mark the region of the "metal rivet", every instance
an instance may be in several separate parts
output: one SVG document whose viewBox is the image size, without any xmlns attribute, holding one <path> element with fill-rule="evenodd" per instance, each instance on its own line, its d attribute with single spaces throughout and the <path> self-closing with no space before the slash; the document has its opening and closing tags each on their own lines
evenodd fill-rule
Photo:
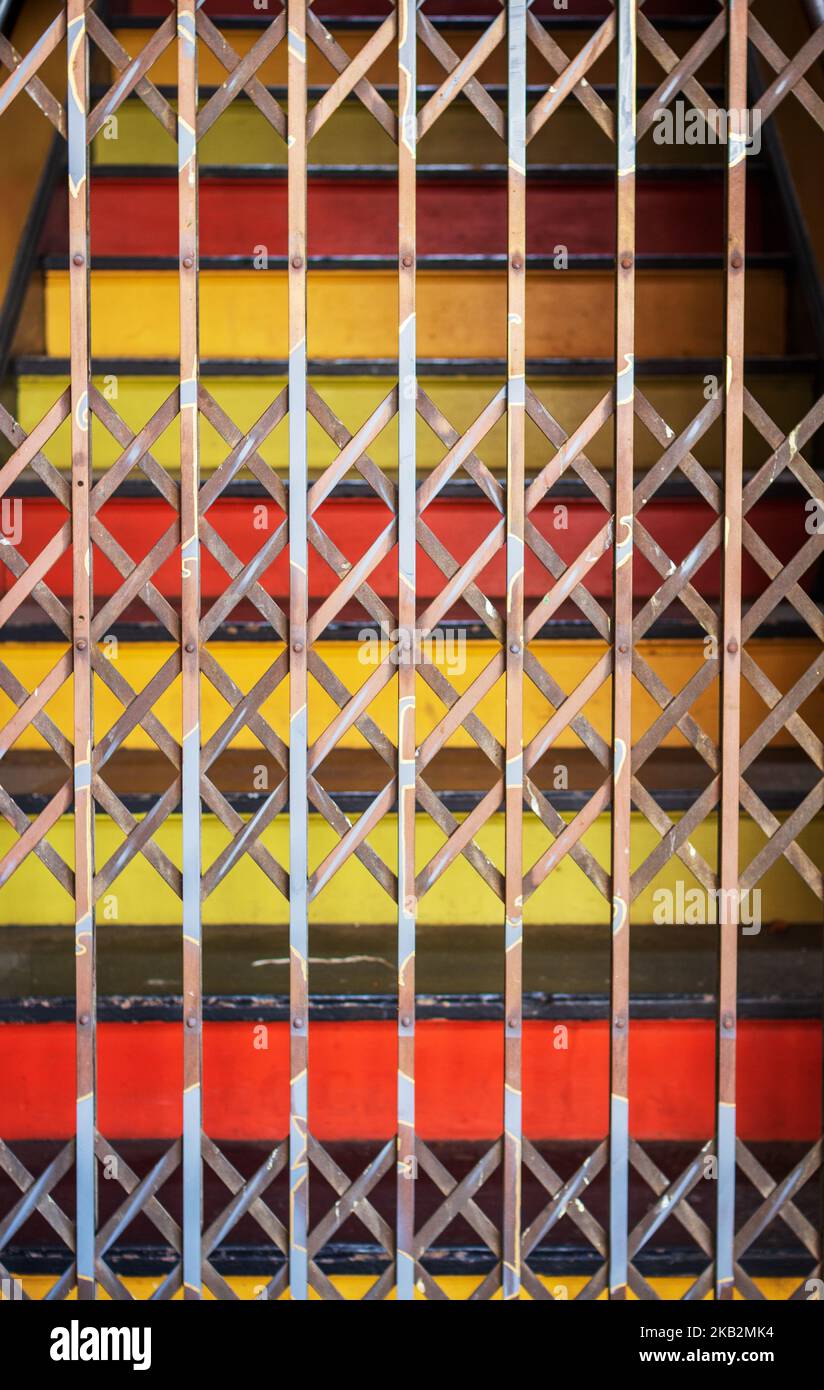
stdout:
<svg viewBox="0 0 824 1390">
<path fill-rule="evenodd" d="M 293 1028 L 300 1030 L 303 1026 L 303 1020 L 302 1016 L 296 1016 L 293 1021 Z"/>
<path fill-rule="evenodd" d="M 185 645 L 185 649 L 187 653 L 193 653 L 195 650 L 195 644 L 191 642 L 187 642 Z"/>
<path fill-rule="evenodd" d="M 625 1020 L 624 1016 L 619 1014 L 615 1018 L 615 1025 L 616 1029 L 623 1029 L 625 1026 Z"/>
<path fill-rule="evenodd" d="M 76 642 L 76 647 L 78 651 L 84 651 L 86 648 L 86 641 L 83 639 L 81 639 Z"/>
<path fill-rule="evenodd" d="M 520 645 L 516 643 L 511 643 L 509 649 L 511 653 L 515 655 L 519 654 L 521 650 Z"/>
<path fill-rule="evenodd" d="M 510 1018 L 507 1022 L 507 1026 L 510 1031 L 516 1031 L 518 1027 L 518 1020 L 515 1018 Z"/>
<path fill-rule="evenodd" d="M 73 263 L 77 266 L 82 266 L 85 260 L 84 255 L 78 252 L 73 255 Z"/>
<path fill-rule="evenodd" d="M 184 256 L 182 261 L 183 267 L 187 269 L 192 268 L 193 264 L 193 258 L 189 255 Z"/>
<path fill-rule="evenodd" d="M 291 260 L 291 264 L 294 269 L 300 269 L 303 265 L 303 258 L 299 255 L 294 255 Z"/>
<path fill-rule="evenodd" d="M 627 643 L 623 643 L 618 646 L 619 653 L 623 654 L 627 653 L 629 649 Z"/>
<path fill-rule="evenodd" d="M 742 268 L 743 263 L 743 259 L 740 253 L 738 251 L 732 255 L 731 262 L 732 268 L 737 270 Z"/>
<path fill-rule="evenodd" d="M 737 653 L 739 649 L 737 641 L 735 639 L 731 639 L 728 644 L 727 647 L 728 652 L 733 655 Z"/>
<path fill-rule="evenodd" d="M 733 1014 L 729 1012 L 723 1014 L 722 1023 L 725 1030 L 730 1030 L 734 1027 L 735 1019 Z"/>
<path fill-rule="evenodd" d="M 626 254 L 621 257 L 621 267 L 626 270 L 632 269 L 633 260 L 632 255 Z"/>
<path fill-rule="evenodd" d="M 413 257 L 408 253 L 403 255 L 401 263 L 403 267 L 408 268 L 412 267 L 413 261 Z"/>
<path fill-rule="evenodd" d="M 512 260 L 511 264 L 513 270 L 518 271 L 522 269 L 522 261 L 520 257 L 516 256 Z"/>
<path fill-rule="evenodd" d="M 293 644 L 293 651 L 296 653 L 301 653 L 303 650 L 303 643 L 298 641 Z"/>
<path fill-rule="evenodd" d="M 90 1017 L 88 1013 L 82 1013 L 79 1018 L 79 1022 L 81 1026 L 87 1026 L 90 1021 Z"/>
<path fill-rule="evenodd" d="M 400 1020 L 403 1028 L 408 1028 L 411 1024 L 411 1019 L 409 1015 L 403 1015 Z"/>
<path fill-rule="evenodd" d="M 187 1019 L 187 1027 L 190 1029 L 194 1029 L 197 1025 L 197 1019 L 195 1015 L 190 1015 Z"/>
<path fill-rule="evenodd" d="M 77 486 L 82 488 L 84 485 L 84 479 L 80 478 L 76 480 L 76 484 Z"/>
</svg>

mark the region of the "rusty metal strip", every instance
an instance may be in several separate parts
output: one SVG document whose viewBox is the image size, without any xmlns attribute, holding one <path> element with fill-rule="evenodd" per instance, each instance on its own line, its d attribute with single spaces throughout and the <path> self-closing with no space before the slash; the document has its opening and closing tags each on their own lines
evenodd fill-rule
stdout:
<svg viewBox="0 0 824 1390">
<path fill-rule="evenodd" d="M 686 1199 L 704 1177 L 705 1159 L 712 1151 L 712 1142 L 708 1141 L 691 1160 L 681 1174 L 673 1180 L 668 1179 L 636 1141 L 630 1142 L 630 1155 L 632 1166 L 649 1185 L 657 1199 L 630 1233 L 629 1246 L 630 1255 L 634 1257 L 670 1217 L 674 1216 L 707 1255 L 712 1253 L 712 1233 L 710 1228 L 696 1213 Z"/>
<path fill-rule="evenodd" d="M 71 340 L 71 408 L 73 585 L 72 630 L 73 635 L 75 912 L 77 1101 L 76 1106 L 76 1253 L 78 1298 L 95 1299 L 96 1158 L 94 1149 L 96 1128 L 96 949 L 93 889 L 94 867 L 94 806 L 91 788 L 91 749 L 93 737 L 93 698 L 91 656 L 91 618 L 93 610 L 93 587 L 90 532 L 91 438 L 89 427 L 90 348 L 89 270 L 89 164 L 87 135 L 89 88 L 89 45 L 85 19 L 85 0 L 67 0 L 68 93 L 67 98 Z"/>
<path fill-rule="evenodd" d="M 786 64 L 758 99 L 762 120 L 770 117 L 788 93 L 793 92 L 813 117 L 820 128 L 824 127 L 824 103 L 814 93 L 811 101 L 809 84 L 804 82 L 804 91 L 799 94 L 796 89 L 801 86 L 803 75 L 814 63 L 824 49 L 824 27 L 814 31 L 792 60 Z"/>
<path fill-rule="evenodd" d="M 501 1141 L 495 1142 L 460 1181 L 455 1180 L 428 1145 L 419 1140 L 418 1146 L 420 1167 L 447 1199 L 433 1213 L 416 1237 L 416 1252 L 420 1256 L 443 1229 L 460 1214 L 479 1235 L 492 1252 L 499 1257 L 501 1250 L 500 1236 L 494 1222 L 474 1201 L 474 1196 L 501 1163 Z"/>
<path fill-rule="evenodd" d="M 789 65 L 789 61 L 778 44 L 759 22 L 755 15 L 751 14 L 749 18 L 748 35 L 754 47 L 766 60 L 775 71 L 783 76 Z M 803 78 L 796 75 L 796 79 L 791 85 L 785 81 L 783 88 L 783 95 L 791 91 L 821 128 L 824 128 L 824 102 L 811 85 Z M 817 30 L 817 34 L 824 34 L 824 30 Z M 773 111 L 778 103 L 774 101 L 772 107 Z M 759 110 L 762 103 L 759 98 Z"/>
<path fill-rule="evenodd" d="M 532 42 L 551 69 L 558 75 L 565 73 L 569 60 L 567 54 L 536 18 L 532 12 L 528 10 L 527 19 L 527 29 L 528 39 Z M 611 141 L 615 138 L 615 123 L 613 113 L 610 108 L 583 77 L 572 89 L 572 93 L 601 128 Z M 610 23 L 610 42 L 614 34 L 614 15 Z"/>
<path fill-rule="evenodd" d="M 51 1195 L 52 1190 L 71 1171 L 75 1157 L 74 1141 L 70 1140 L 55 1156 L 36 1180 L 16 1155 L 0 1139 L 0 1170 L 9 1177 L 21 1193 L 21 1199 L 4 1217 L 0 1227 L 0 1249 L 6 1246 L 36 1210 L 63 1241 L 69 1250 L 73 1250 L 75 1233 L 71 1222 Z"/>
<path fill-rule="evenodd" d="M 307 384 L 306 325 L 307 113 L 306 0 L 288 0 L 288 98 L 289 430 L 290 660 L 289 805 L 290 988 L 291 1006 L 290 1095 L 290 1288 L 292 1300 L 308 1298 L 308 1159 L 307 1146 L 308 1110 L 308 774 L 307 649 L 308 583 L 306 388 Z"/>
<path fill-rule="evenodd" d="M 282 39 L 285 31 L 285 13 L 281 13 L 267 27 L 244 57 L 240 60 L 220 31 L 201 9 L 197 17 L 198 36 L 209 48 L 227 70 L 228 76 L 199 113 L 197 130 L 198 138 L 202 138 L 242 90 L 281 136 L 286 137 L 286 118 L 281 107 L 255 73 Z"/>
<path fill-rule="evenodd" d="M 336 37 L 318 17 L 311 7 L 307 7 L 307 36 L 334 70 L 341 75 L 351 63 L 351 56 L 341 45 Z M 394 142 L 397 140 L 397 119 L 391 107 L 366 77 L 361 77 L 354 86 L 353 91 Z"/>
<path fill-rule="evenodd" d="M 181 461 L 180 522 L 182 580 L 181 627 L 182 701 L 183 947 L 183 1274 L 184 1298 L 202 1298 L 201 1241 L 202 1215 L 202 993 L 200 739 L 200 668 L 199 645 L 200 594 L 198 378 L 199 374 L 197 164 L 196 122 L 198 85 L 195 18 L 196 0 L 177 0 L 178 99 L 179 305 L 180 325 L 180 437 Z"/>
<path fill-rule="evenodd" d="M 613 540 L 614 606 L 613 622 L 611 880 L 612 914 L 610 1014 L 609 1267 L 609 1294 L 612 1299 L 626 1299 L 628 1274 L 629 1088 L 628 1062 L 630 937 L 629 928 L 631 813 L 633 542 L 634 353 L 636 98 L 636 8 L 634 0 L 620 0 L 617 13 L 616 274 L 616 336 L 614 530 Z"/>
<path fill-rule="evenodd" d="M 527 121 L 526 134 L 527 141 L 531 140 L 570 94 L 577 91 L 590 68 L 609 49 L 615 34 L 615 15 L 610 15 L 561 71 L 554 82 L 531 110 Z"/>
<path fill-rule="evenodd" d="M 792 1200 L 822 1165 L 822 1142 L 820 1139 L 779 1183 L 774 1180 L 740 1139 L 737 1144 L 737 1163 L 764 1200 L 762 1206 L 756 1209 L 736 1234 L 735 1254 L 738 1260 L 778 1214 L 814 1258 L 820 1254 L 818 1234 L 812 1224 L 801 1212 Z"/>
<path fill-rule="evenodd" d="M 398 629 L 401 635 L 398 668 L 398 887 L 398 1019 L 396 1297 L 403 1302 L 413 1300 L 415 1278 L 414 1237 L 416 1161 L 415 1152 L 415 962 L 417 902 L 415 872 L 417 616 L 416 611 L 416 271 L 416 162 L 417 124 L 416 0 L 398 0 L 398 75 L 399 97 L 398 154 L 399 208 L 398 475 L 397 510 L 398 548 Z"/>
<path fill-rule="evenodd" d="M 87 10 L 87 22 L 89 34 L 92 40 L 107 58 L 118 73 L 123 73 L 130 65 L 133 60 L 114 35 L 101 20 L 92 8 Z M 172 139 L 176 139 L 176 117 L 172 107 L 148 78 L 140 78 L 134 89 L 135 93 L 143 99 L 146 105 L 158 119 Z"/>
<path fill-rule="evenodd" d="M 307 138 L 311 140 L 345 100 L 360 84 L 368 71 L 396 37 L 397 16 L 394 9 L 346 66 L 332 86 L 328 88 L 314 105 L 308 117 L 307 128 Z"/>
<path fill-rule="evenodd" d="M 79 15 L 86 8 L 75 5 L 64 13 L 62 9 L 23 59 L 3 35 L 0 44 L 0 59 L 13 74 L 0 86 L 0 116 L 4 113 L 13 100 L 24 90 L 63 136 L 67 136 L 67 124 L 62 107 L 42 81 L 36 75 L 50 54 L 54 52 L 66 34 L 69 12 Z"/>
<path fill-rule="evenodd" d="M 504 1300 L 519 1299 L 521 1281 L 522 1060 L 523 884 L 523 758 L 525 447 L 526 184 L 526 0 L 511 0 L 507 10 L 508 82 L 507 127 L 508 149 L 507 401 L 506 542 L 505 809 L 504 1055 L 502 1284 Z"/>
<path fill-rule="evenodd" d="M 310 1242 L 310 1255 L 316 1256 L 353 1213 L 391 1256 L 393 1250 L 394 1240 L 392 1228 L 368 1201 L 368 1194 L 392 1168 L 395 1158 L 395 1144 L 393 1140 L 387 1141 L 355 1180 L 351 1181 L 333 1159 L 311 1135 L 308 1149 L 313 1164 L 337 1195 L 338 1199 L 312 1231 Z"/>
<path fill-rule="evenodd" d="M 585 1207 L 581 1199 L 590 1185 L 608 1163 L 607 1145 L 605 1140 L 588 1156 L 572 1176 L 564 1181 L 529 1140 L 524 1140 L 524 1164 L 551 1196 L 552 1200 L 530 1223 L 523 1233 L 524 1255 L 528 1256 L 553 1226 L 566 1215 L 602 1257 L 607 1251 L 607 1236 L 600 1224 Z"/>
<path fill-rule="evenodd" d="M 742 549 L 744 312 L 745 302 L 746 129 L 733 130 L 731 121 L 727 147 L 726 206 L 725 333 L 726 372 L 724 422 L 722 594 L 721 703 L 721 789 L 719 827 L 719 950 L 716 1147 L 718 1167 L 717 1212 L 714 1279 L 716 1298 L 732 1299 L 735 1276 L 733 1262 L 736 1151 L 735 1066 L 737 992 L 737 951 L 739 868 L 739 809 L 741 634 L 741 571 Z M 747 34 L 748 0 L 728 0 L 727 106 L 730 112 L 747 112 Z"/>
<path fill-rule="evenodd" d="M 667 77 L 645 103 L 638 115 L 637 129 L 639 136 L 643 136 L 651 126 L 658 111 L 666 108 L 681 91 L 706 119 L 710 110 L 714 109 L 712 101 L 694 75 L 723 41 L 726 28 L 726 16 L 722 11 L 683 57 L 679 56 L 658 33 L 644 14 L 638 13 L 638 32 L 643 44 L 667 73 Z"/>
<path fill-rule="evenodd" d="M 120 72 L 116 81 L 90 114 L 87 138 L 92 139 L 102 128 L 108 118 L 114 114 L 135 89 L 143 83 L 146 74 L 174 39 L 175 31 L 175 16 L 171 13 L 160 27 L 156 29 L 138 56 L 129 60 L 127 66 Z M 179 6 L 178 15 L 184 13 L 183 8 Z"/>
<path fill-rule="evenodd" d="M 424 105 L 418 115 L 418 138 L 421 139 L 454 100 L 461 95 L 498 45 L 503 41 L 507 25 L 507 14 L 500 14 L 485 30 L 483 34 L 466 54 L 460 57 L 452 68 L 451 61 L 453 55 L 449 52 L 450 71 L 448 75 Z M 477 107 L 495 129 L 500 114 L 486 92 L 484 101 L 473 101 Z M 425 27 L 422 31 L 422 38 L 426 36 Z"/>
<path fill-rule="evenodd" d="M 420 6 L 417 15 L 417 29 L 420 40 L 449 74 L 453 73 L 461 61 L 459 56 L 451 47 L 442 33 L 424 13 Z M 481 83 L 475 77 L 470 77 L 464 82 L 461 93 L 464 98 L 473 104 L 503 141 L 506 137 L 505 116 Z"/>
</svg>

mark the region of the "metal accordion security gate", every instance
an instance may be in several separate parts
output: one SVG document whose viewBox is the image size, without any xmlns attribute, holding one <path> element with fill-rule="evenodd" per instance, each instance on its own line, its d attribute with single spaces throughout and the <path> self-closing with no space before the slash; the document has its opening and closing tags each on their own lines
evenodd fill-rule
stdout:
<svg viewBox="0 0 824 1390">
<path fill-rule="evenodd" d="M 350 3 L 67 3 L 49 6 L 22 51 L 3 33 L 0 114 L 50 126 L 48 244 L 29 247 L 31 285 L 16 321 L 40 323 L 42 343 L 12 345 L 3 401 L 0 930 L 26 965 L 0 999 L 0 1266 L 26 1297 L 611 1298 L 821 1296 L 821 1211 L 822 639 L 821 302 L 782 112 L 804 121 L 808 168 L 824 127 L 815 6 L 791 55 L 761 3 Z M 718 908 L 700 928 L 712 971 L 655 982 L 656 944 L 687 928 L 685 902 Z M 799 932 L 805 948 L 804 1003 L 781 1004 L 782 969 Z M 680 195 L 671 248 L 655 244 L 656 209 Z M 787 244 L 761 237 L 778 187 Z M 750 960 L 770 982 L 754 1004 Z"/>
</svg>

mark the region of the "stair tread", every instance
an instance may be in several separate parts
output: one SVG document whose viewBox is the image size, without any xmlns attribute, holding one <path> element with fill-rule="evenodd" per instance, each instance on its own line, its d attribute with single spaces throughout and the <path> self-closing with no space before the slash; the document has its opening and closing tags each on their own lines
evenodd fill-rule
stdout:
<svg viewBox="0 0 824 1390">
<path fill-rule="evenodd" d="M 632 1018 L 714 1018 L 717 982 L 717 927 L 711 922 L 702 925 L 633 924 L 629 1012 Z M 106 1020 L 175 1019 L 180 1013 L 180 926 L 173 922 L 148 928 L 124 921 L 98 923 L 99 1016 Z M 606 1019 L 609 1012 L 608 968 L 609 925 L 530 925 L 523 1007 L 526 1019 Z M 495 929 L 454 923 L 422 927 L 419 946 L 418 1019 L 499 1019 L 502 1015 L 502 941 Z M 215 1020 L 264 1018 L 273 1022 L 288 1018 L 288 952 L 283 952 L 283 927 L 229 924 L 205 927 L 204 1011 Z M 396 1018 L 398 996 L 392 992 L 395 964 L 386 948 L 386 930 L 358 922 L 313 926 L 310 1014 L 314 1021 Z M 739 953 L 739 1017 L 821 1018 L 816 976 L 820 974 L 821 940 L 815 924 L 764 924 L 760 933 L 746 937 Z M 10 924 L 0 929 L 0 1022 L 74 1020 L 72 928 Z"/>
</svg>

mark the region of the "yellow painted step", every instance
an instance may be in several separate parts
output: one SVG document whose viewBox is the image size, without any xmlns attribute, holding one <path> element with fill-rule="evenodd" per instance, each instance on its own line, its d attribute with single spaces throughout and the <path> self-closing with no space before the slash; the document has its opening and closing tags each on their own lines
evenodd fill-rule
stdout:
<svg viewBox="0 0 824 1390">
<path fill-rule="evenodd" d="M 589 1280 L 579 1276 L 560 1275 L 538 1276 L 541 1283 L 551 1291 L 556 1300 L 574 1299 Z M 434 1281 L 449 1298 L 458 1301 L 467 1300 L 482 1281 L 482 1276 L 439 1276 Z M 223 1277 L 241 1300 L 258 1299 L 270 1280 L 270 1274 L 263 1272 L 257 1275 Z M 332 1275 L 330 1281 L 346 1300 L 361 1300 L 375 1282 L 374 1276 Z M 757 1278 L 753 1281 L 767 1300 L 785 1300 L 791 1297 L 802 1280 L 798 1278 Z M 646 1280 L 663 1300 L 682 1299 L 694 1282 L 694 1278 L 654 1277 Z M 136 1301 L 149 1299 L 163 1281 L 159 1278 L 127 1276 L 120 1279 Z M 34 1300 L 44 1299 L 57 1280 L 57 1276 L 18 1276 L 27 1295 Z M 101 1287 L 98 1291 L 98 1298 L 108 1302 L 110 1295 Z M 213 1300 L 214 1296 L 207 1288 L 204 1292 L 205 1301 Z M 310 1289 L 309 1300 L 317 1300 L 320 1296 Z M 531 1300 L 529 1293 L 522 1289 L 521 1298 Z M 633 1301 L 637 1296 L 629 1289 L 628 1298 Z M 182 1300 L 182 1289 L 174 1297 Z M 284 1302 L 289 1300 L 288 1292 L 283 1295 Z M 69 1301 L 77 1299 L 73 1291 Z M 415 1296 L 423 1301 L 424 1296 L 420 1293 Z"/>
<path fill-rule="evenodd" d="M 236 99 L 197 142 L 200 165 L 286 164 L 286 142 L 262 113 L 247 99 Z M 308 149 L 311 165 L 397 165 L 397 145 L 359 100 L 342 105 L 311 140 Z M 417 144 L 419 164 L 456 164 L 477 166 L 506 163 L 506 143 L 470 104 L 459 101 L 451 105 Z M 177 165 L 176 143 L 141 100 L 129 98 L 93 140 L 92 155 L 94 164 Z M 528 144 L 528 164 L 614 163 L 614 144 L 575 99 L 566 101 Z M 719 151 L 701 145 L 656 144 L 650 132 L 639 144 L 639 160 L 652 164 L 693 164 L 719 157 Z"/>
<path fill-rule="evenodd" d="M 571 694 L 607 650 L 601 641 L 541 639 L 530 643 L 530 650 L 564 692 Z M 820 654 L 816 641 L 773 637 L 747 642 L 747 653 L 780 691 L 788 691 Z M 642 641 L 636 649 L 674 696 L 705 662 L 705 646 L 697 639 L 656 639 Z M 353 695 L 375 671 L 380 652 L 365 619 L 362 641 L 335 639 L 316 643 L 314 651 Z M 208 651 L 244 693 L 250 690 L 283 651 L 279 643 L 235 640 L 209 642 Z M 462 647 L 447 634 L 428 653 L 458 692 L 465 690 L 500 650 L 493 641 L 471 640 Z M 0 646 L 0 658 L 29 692 L 41 684 L 66 651 L 63 644 L 9 641 Z M 135 692 L 142 690 L 177 650 L 170 641 L 118 642 L 114 666 Z M 309 741 L 315 743 L 339 709 L 311 675 L 309 679 Z M 395 674 L 367 707 L 370 716 L 392 741 L 396 740 L 397 694 Z M 524 735 L 527 742 L 542 728 L 555 711 L 529 678 L 524 682 Z M 201 726 L 204 743 L 231 713 L 228 704 L 203 675 L 201 690 Z M 689 711 L 711 740 L 718 741 L 719 680 L 713 678 Z M 444 716 L 445 708 L 420 676 L 418 682 L 416 737 L 419 744 Z M 475 712 L 499 741 L 504 739 L 504 682 L 502 677 L 477 705 Z M 100 740 L 123 712 L 119 701 L 97 675 L 94 692 L 96 741 Z M 583 713 L 597 732 L 608 741 L 611 727 L 611 684 L 608 678 L 583 706 Z M 181 731 L 180 677 L 175 677 L 153 706 L 156 715 L 177 740 Z M 633 740 L 636 744 L 662 711 L 636 679 L 633 683 Z M 288 683 L 285 679 L 262 705 L 262 714 L 281 738 L 288 741 Z M 46 712 L 67 738 L 72 736 L 72 682 L 69 678 L 46 704 Z M 742 681 L 742 741 L 759 726 L 769 712 L 746 679 Z M 820 687 L 800 709 L 819 737 L 824 736 L 824 691 Z M 30 724 L 15 744 L 15 750 L 45 748 L 43 738 Z M 154 749 L 153 740 L 139 727 L 126 737 L 126 748 Z M 341 748 L 365 748 L 361 733 L 350 727 L 338 742 Z M 245 726 L 232 741 L 233 748 L 255 748 L 261 745 Z M 579 738 L 569 727 L 558 733 L 557 748 L 580 748 Z M 461 727 L 446 745 L 454 748 L 475 747 L 470 735 Z M 687 747 L 685 736 L 676 729 L 666 734 L 662 747 Z M 0 693 L 0 728 L 15 709 L 6 693 Z M 795 746 L 790 732 L 782 729 L 771 746 Z"/>
<path fill-rule="evenodd" d="M 316 359 L 393 357 L 397 352 L 397 277 L 393 271 L 322 270 L 309 273 L 307 351 Z M 288 352 L 287 271 L 205 270 L 200 275 L 200 342 L 203 357 L 284 358 Z M 497 271 L 421 271 L 418 277 L 418 353 L 422 358 L 504 357 L 506 348 L 506 277 Z M 148 358 L 178 356 L 178 277 L 175 271 L 96 270 L 91 275 L 92 350 L 96 356 Z M 636 303 L 636 352 L 639 357 L 704 357 L 719 354 L 722 346 L 724 287 L 720 271 L 648 270 L 638 275 Z M 532 271 L 528 276 L 527 354 L 532 357 L 609 358 L 613 349 L 614 280 L 609 271 Z M 785 282 L 781 270 L 748 271 L 747 353 L 751 355 L 781 355 L 785 349 Z M 47 355 L 65 358 L 70 351 L 68 270 L 45 271 L 45 322 Z"/>
<path fill-rule="evenodd" d="M 361 426 L 396 383 L 389 377 L 312 375 L 312 386 L 352 434 Z M 285 376 L 203 376 L 204 385 L 237 427 L 246 432 L 286 386 Z M 419 383 L 455 429 L 465 432 L 499 389 L 502 381 L 491 376 L 423 377 Z M 143 427 L 176 386 L 176 379 L 164 375 L 97 376 L 94 381 L 133 432 Z M 570 434 L 598 403 L 609 385 L 604 377 L 527 377 L 530 387 L 565 431 Z M 640 374 L 637 385 L 675 434 L 679 434 L 705 405 L 703 376 L 647 376 Z M 811 381 L 793 373 L 752 378 L 750 385 L 763 408 L 787 435 L 813 403 Z M 68 385 L 68 376 L 26 374 L 18 378 L 15 417 L 29 433 Z M 230 448 L 203 416 L 200 423 L 200 459 L 202 472 L 210 472 L 222 462 Z M 506 424 L 502 418 L 478 445 L 477 454 L 490 468 L 502 473 L 506 464 Z M 334 460 L 338 448 L 311 418 L 308 427 L 309 463 L 313 472 L 319 472 Z M 110 432 L 92 417 L 92 459 L 95 470 L 105 470 L 122 452 Z M 439 463 L 447 449 L 421 418 L 417 430 L 417 466 L 422 473 Z M 383 471 L 397 471 L 397 425 L 393 421 L 370 446 L 369 455 Z M 288 469 L 288 431 L 283 423 L 260 445 L 259 454 L 272 467 L 285 474 Z M 152 446 L 153 455 L 165 469 L 179 469 L 179 422 L 177 418 Z M 707 469 L 722 467 L 722 428 L 719 420 L 694 447 L 695 454 Z M 68 418 L 44 445 L 43 452 L 57 468 L 71 467 L 70 423 Z M 544 435 L 528 420 L 526 434 L 526 468 L 538 471 L 554 453 Z M 613 465 L 612 431 L 607 428 L 600 430 L 586 449 L 587 456 L 595 466 L 609 471 Z M 644 471 L 659 459 L 662 449 L 645 428 L 636 429 L 635 465 Z M 757 468 L 764 460 L 764 443 L 752 428 L 745 429 L 745 467 Z"/>
<path fill-rule="evenodd" d="M 286 926 L 289 919 L 287 899 L 247 854 L 242 856 L 202 904 L 205 925 Z M 456 925 L 501 928 L 503 907 L 499 898 L 464 857 L 460 856 L 417 901 L 420 926 Z M 310 901 L 309 920 L 316 924 L 350 923 L 395 929 L 397 904 L 364 866 L 351 857 Z M 524 925 L 608 925 L 611 913 L 607 900 L 568 854 L 524 903 Z M 102 920 L 130 926 L 181 924 L 181 899 L 140 854 L 105 889 L 98 904 Z M 69 925 L 73 920 L 73 900 L 38 858 L 31 853 L 0 890 L 0 925 Z M 761 924 L 778 919 L 799 923 L 820 923 L 821 902 L 782 856 L 759 880 Z M 681 860 L 673 857 L 631 906 L 632 923 L 654 923 L 663 901 L 654 895 L 664 889 L 690 908 L 696 902 L 685 895 L 701 886 Z M 309 817 L 308 852 L 311 875 L 340 843 L 338 835 L 321 816 Z M 660 843 L 660 835 L 640 813 L 632 813 L 630 851 L 633 871 L 647 860 Z M 232 841 L 232 836 L 212 814 L 202 819 L 201 838 L 204 875 Z M 125 836 L 109 817 L 98 813 L 95 831 L 95 858 L 99 872 L 121 848 Z M 394 871 L 397 851 L 397 816 L 387 813 L 367 837 L 372 850 Z M 496 813 L 477 833 L 474 841 L 500 872 L 504 866 L 504 816 Z M 581 842 L 607 873 L 610 861 L 611 816 L 603 812 L 586 831 Z M 416 872 L 422 871 L 446 839 L 428 815 L 416 817 Z M 524 868 L 529 869 L 552 844 L 552 837 L 535 815 L 527 813 L 524 823 Z M 689 842 L 712 870 L 717 862 L 718 816 L 711 814 L 693 831 Z M 288 869 L 289 821 L 284 813 L 267 826 L 259 839 L 281 866 Z M 153 838 L 178 868 L 182 866 L 182 822 L 176 812 L 164 822 Z M 57 821 L 47 838 L 68 865 L 74 862 L 74 822 L 68 814 Z M 766 838 L 748 817 L 741 822 L 740 849 L 742 875 L 763 846 Z M 816 864 L 824 854 L 824 816 L 817 817 L 798 837 L 798 843 Z M 16 834 L 4 820 L 0 826 L 0 858 L 16 844 Z M 742 921 L 751 922 L 754 901 L 742 906 Z M 670 814 L 676 825 L 681 814 Z"/>
</svg>

